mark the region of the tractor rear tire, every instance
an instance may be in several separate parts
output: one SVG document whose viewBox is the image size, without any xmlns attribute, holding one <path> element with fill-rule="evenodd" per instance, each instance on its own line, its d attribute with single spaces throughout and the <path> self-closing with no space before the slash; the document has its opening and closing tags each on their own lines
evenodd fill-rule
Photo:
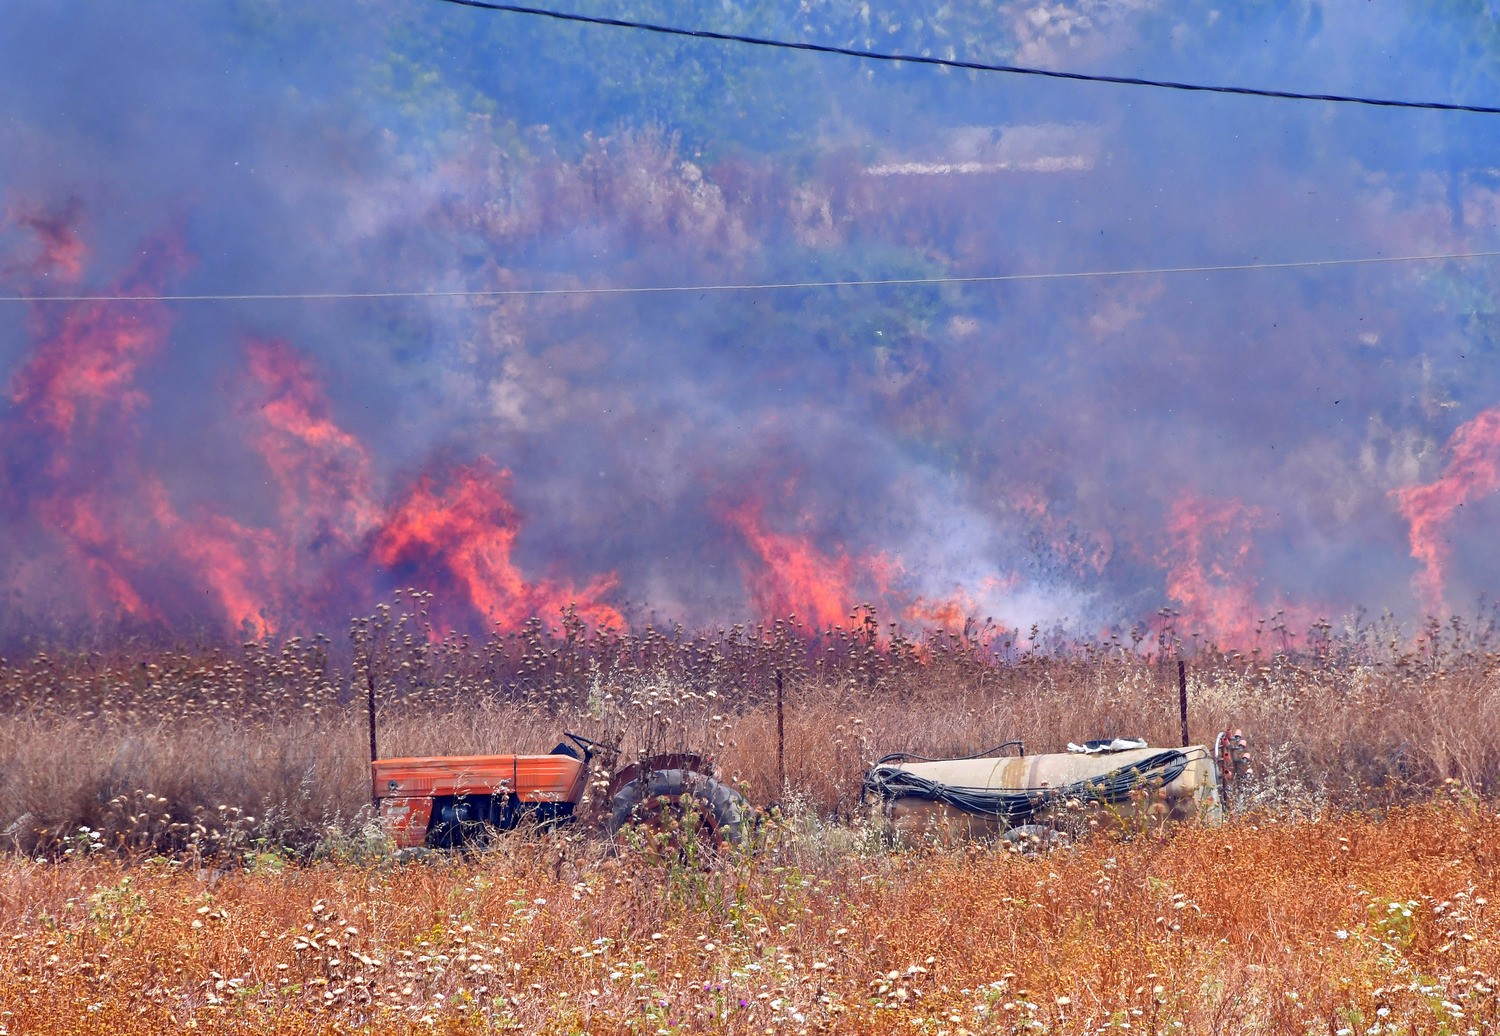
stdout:
<svg viewBox="0 0 1500 1036">
<path fill-rule="evenodd" d="M 613 798 L 606 832 L 619 845 L 622 833 L 632 824 L 665 834 L 673 821 L 680 824 L 690 817 L 696 825 L 696 836 L 717 849 L 743 844 L 750 827 L 750 810 L 743 796 L 732 788 L 701 772 L 682 769 L 664 769 L 643 774 L 620 788 Z"/>
</svg>

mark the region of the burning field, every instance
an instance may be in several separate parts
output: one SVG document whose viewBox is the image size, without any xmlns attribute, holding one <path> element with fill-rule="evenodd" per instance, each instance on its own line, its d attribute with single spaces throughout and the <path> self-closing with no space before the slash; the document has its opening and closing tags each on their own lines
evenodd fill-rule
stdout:
<svg viewBox="0 0 1500 1036">
<path fill-rule="evenodd" d="M 1165 613 L 1220 648 L 1246 650 L 1277 627 L 1292 636 L 1365 607 L 1415 628 L 1428 616 L 1474 613 L 1500 573 L 1485 536 L 1500 497 L 1500 380 L 1493 356 L 1498 156 L 1481 115 L 1169 95 L 855 65 L 467 11 L 346 0 L 316 16 L 236 2 L 183 19 L 167 6 L 79 23 L 47 4 L 21 3 L 15 33 L 47 45 L 7 48 L 0 196 L 0 644 L 334 633 L 398 589 L 431 590 L 438 631 L 503 635 L 534 615 L 556 629 L 567 607 L 595 628 L 712 627 L 792 615 L 821 632 L 867 604 L 911 634 L 978 624 L 1078 638 L 1159 634 Z M 1144 3 L 1107 10 L 996 15 L 953 4 L 926 21 L 884 15 L 889 46 L 963 38 L 993 57 L 1108 67 L 1153 56 L 1280 82 L 1329 68 L 1328 49 L 1376 50 L 1402 67 L 1388 79 L 1439 94 L 1480 83 L 1436 76 L 1488 38 L 1493 14 L 1321 5 L 1318 19 L 1186 8 L 1169 32 Z M 812 3 L 799 32 L 870 45 L 839 4 Z M 1242 34 L 1283 40 L 1282 63 L 1257 67 Z M 729 4 L 750 29 L 770 8 Z M 224 51 L 245 55 L 243 67 L 208 73 Z M 1393 56 L 1383 37 L 1422 40 Z"/>
<path fill-rule="evenodd" d="M 1494 525 L 1500 518 L 1500 149 L 1491 112 L 1158 90 L 745 46 L 426 1 L 95 5 L 11 0 L 0 33 L 0 849 L 0 1036 L 48 1032 L 1170 1032 L 1493 1032 L 1500 714 Z M 1316 0 L 1295 4 L 802 2 L 642 0 L 627 15 L 721 32 L 1019 67 L 1365 96 L 1390 91 L 1482 107 L 1500 94 L 1496 5 Z M 952 757 L 1017 737 L 1043 752 L 1103 734 L 1177 743 L 1176 661 L 1187 661 L 1193 731 L 1244 728 L 1257 760 L 1229 826 L 1085 842 L 1043 859 L 989 849 L 893 851 L 861 797 L 864 768 L 891 750 Z M 763 814 L 751 851 L 697 869 L 612 852 L 599 837 L 598 801 L 567 836 L 517 835 L 482 856 L 398 864 L 371 820 L 365 694 L 378 705 L 382 754 L 545 752 L 567 728 L 636 749 L 701 749 Z"/>
</svg>

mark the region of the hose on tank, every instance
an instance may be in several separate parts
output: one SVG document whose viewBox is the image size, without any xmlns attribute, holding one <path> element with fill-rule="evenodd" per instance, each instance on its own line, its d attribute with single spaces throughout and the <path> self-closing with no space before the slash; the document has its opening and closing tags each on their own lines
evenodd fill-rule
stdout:
<svg viewBox="0 0 1500 1036">
<path fill-rule="evenodd" d="M 1026 821 L 1039 809 L 1058 801 L 1073 801 L 1107 804 L 1122 804 L 1144 785 L 1163 786 L 1176 779 L 1186 768 L 1193 754 L 1201 754 L 1201 750 L 1174 750 L 1162 751 L 1094 777 L 1085 778 L 1062 785 L 1014 788 L 975 788 L 943 784 L 896 766 L 877 764 L 865 774 L 864 789 L 888 800 L 904 797 L 914 797 L 942 803 L 969 814 L 1000 819 L 1011 825 Z"/>
</svg>

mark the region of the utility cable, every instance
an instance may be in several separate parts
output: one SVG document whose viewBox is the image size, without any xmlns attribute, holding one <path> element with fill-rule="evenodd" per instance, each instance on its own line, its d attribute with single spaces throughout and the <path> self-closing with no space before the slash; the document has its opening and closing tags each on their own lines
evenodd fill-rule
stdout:
<svg viewBox="0 0 1500 1036">
<path fill-rule="evenodd" d="M 1032 67 L 995 64 L 910 54 L 894 53 L 685 28 L 632 20 L 593 16 L 483 0 L 439 0 L 446 3 L 491 11 L 543 17 L 562 21 L 637 30 L 668 35 L 783 49 L 840 55 L 862 59 L 919 64 L 972 71 L 1002 73 L 1106 84 L 1134 86 L 1194 92 L 1206 92 L 1289 100 L 1316 101 L 1393 108 L 1451 111 L 1500 115 L 1500 107 L 1441 102 L 1375 98 L 1356 95 L 1321 94 L 1248 87 L 1216 85 L 1061 71 Z"/>
<path fill-rule="evenodd" d="M 900 286 L 934 286 L 1165 275 L 1284 270 L 1399 263 L 1478 259 L 1500 257 L 1500 251 L 1172 267 L 1136 268 L 966 276 L 676 285 L 579 287 L 522 289 L 341 292 L 219 293 L 160 295 L 94 295 L 0 296 L 1 303 L 237 302 L 434 299 L 494 299 L 573 295 L 674 294 Z"/>
</svg>

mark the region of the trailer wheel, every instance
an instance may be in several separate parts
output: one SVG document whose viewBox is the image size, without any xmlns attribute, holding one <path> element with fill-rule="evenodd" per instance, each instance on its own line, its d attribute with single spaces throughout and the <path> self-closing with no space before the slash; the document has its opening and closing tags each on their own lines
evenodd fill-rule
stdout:
<svg viewBox="0 0 1500 1036">
<path fill-rule="evenodd" d="M 664 769 L 643 774 L 621 787 L 613 798 L 607 832 L 617 845 L 629 844 L 628 832 L 633 828 L 649 836 L 646 840 L 655 849 L 683 853 L 693 846 L 704 845 L 716 849 L 742 844 L 748 831 L 749 807 L 739 792 L 703 773 L 681 769 Z"/>
</svg>

